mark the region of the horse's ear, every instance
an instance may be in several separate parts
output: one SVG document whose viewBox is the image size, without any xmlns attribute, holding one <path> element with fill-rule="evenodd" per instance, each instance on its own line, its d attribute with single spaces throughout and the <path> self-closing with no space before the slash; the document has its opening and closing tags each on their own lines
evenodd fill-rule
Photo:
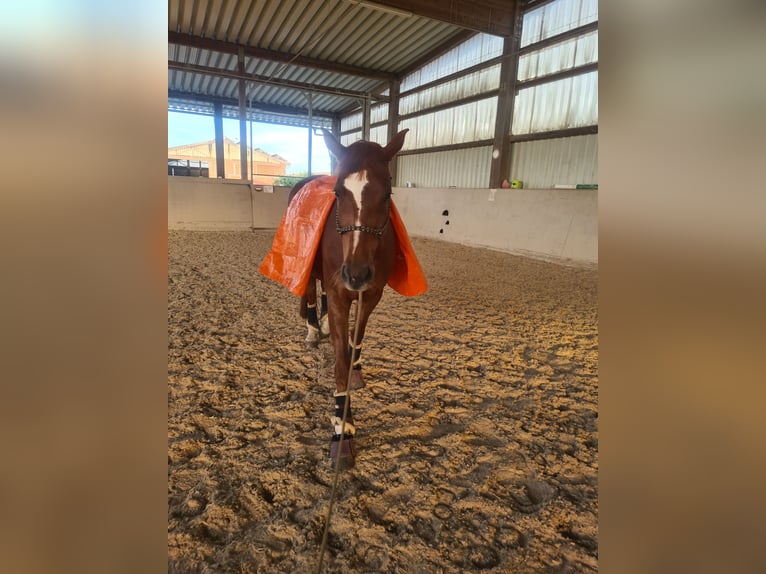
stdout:
<svg viewBox="0 0 766 574">
<path fill-rule="evenodd" d="M 390 161 L 401 149 L 404 143 L 405 136 L 409 129 L 410 128 L 406 128 L 395 135 L 388 144 L 384 147 L 384 151 L 387 161 Z"/>
<path fill-rule="evenodd" d="M 322 129 L 323 135 L 325 143 L 327 147 L 330 151 L 336 158 L 336 159 L 341 160 L 344 156 L 347 148 L 340 143 L 331 132 L 323 128 Z"/>
</svg>

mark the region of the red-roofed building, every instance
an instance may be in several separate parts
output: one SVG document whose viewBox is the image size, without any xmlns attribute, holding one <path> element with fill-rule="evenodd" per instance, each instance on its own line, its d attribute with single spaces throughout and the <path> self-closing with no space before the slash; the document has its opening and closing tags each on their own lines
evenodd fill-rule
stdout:
<svg viewBox="0 0 766 574">
<path fill-rule="evenodd" d="M 217 178 L 215 153 L 216 148 L 214 140 L 182 145 L 168 148 L 168 175 L 188 175 L 188 170 L 177 169 L 178 164 L 188 161 L 188 165 L 202 169 L 192 170 L 192 175 L 207 175 L 211 178 Z M 277 154 L 270 154 L 258 148 L 248 151 L 248 170 L 252 164 L 253 175 L 252 182 L 258 184 L 273 185 L 274 181 L 285 174 L 289 162 Z M 224 151 L 225 179 L 241 179 L 240 164 L 240 144 L 224 136 L 223 146 Z"/>
</svg>

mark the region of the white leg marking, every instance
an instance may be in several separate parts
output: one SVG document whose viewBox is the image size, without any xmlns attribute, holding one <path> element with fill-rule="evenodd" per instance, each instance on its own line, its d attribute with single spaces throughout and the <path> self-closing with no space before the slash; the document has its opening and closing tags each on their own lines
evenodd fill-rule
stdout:
<svg viewBox="0 0 766 574">
<path fill-rule="evenodd" d="M 362 209 L 362 192 L 368 181 L 366 170 L 363 170 L 359 172 L 351 174 L 344 180 L 344 185 L 352 194 L 356 202 L 357 210 L 355 225 L 360 226 L 360 216 Z M 361 233 L 360 231 L 353 231 L 352 255 L 355 252 L 358 246 Z"/>
</svg>

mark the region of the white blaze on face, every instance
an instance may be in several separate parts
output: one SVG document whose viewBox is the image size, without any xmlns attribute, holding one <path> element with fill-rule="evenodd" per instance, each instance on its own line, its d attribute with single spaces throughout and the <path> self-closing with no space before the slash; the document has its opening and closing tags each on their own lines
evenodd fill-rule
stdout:
<svg viewBox="0 0 766 574">
<path fill-rule="evenodd" d="M 345 188 L 351 191 L 356 203 L 357 208 L 357 212 L 355 224 L 357 226 L 361 225 L 360 220 L 360 216 L 362 209 L 362 192 L 368 181 L 366 170 L 362 170 L 362 171 L 348 175 L 344 181 Z M 358 245 L 361 232 L 359 231 L 354 231 L 353 236 L 352 253 L 354 253 Z"/>
</svg>

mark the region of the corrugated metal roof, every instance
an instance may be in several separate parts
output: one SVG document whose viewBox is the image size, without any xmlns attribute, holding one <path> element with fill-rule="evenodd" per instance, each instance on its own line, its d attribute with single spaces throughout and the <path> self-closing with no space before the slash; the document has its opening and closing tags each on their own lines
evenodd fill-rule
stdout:
<svg viewBox="0 0 766 574">
<path fill-rule="evenodd" d="M 245 55 L 245 74 L 338 90 L 367 93 L 380 88 L 385 74 L 398 74 L 434 50 L 462 34 L 464 30 L 457 26 L 411 14 L 404 16 L 348 0 L 168 0 L 168 27 L 171 34 L 169 45 L 169 91 L 192 98 L 196 95 L 232 100 L 238 98 L 238 79 L 234 76 L 238 68 L 237 44 L 251 49 L 278 52 L 286 59 L 281 62 L 250 54 Z M 272 104 L 301 109 L 307 109 L 307 100 L 300 89 L 249 81 L 247 97 L 262 104 Z M 354 107 L 353 97 L 330 94 L 316 94 L 311 102 L 315 111 L 333 114 Z M 306 58 L 337 65 L 376 72 L 377 77 L 365 77 L 354 74 L 297 65 L 289 60 Z M 231 77 L 214 76 L 206 68 L 227 71 Z M 219 42 L 228 43 L 224 46 L 230 53 L 224 53 Z M 189 66 L 203 67 L 192 71 Z"/>
</svg>

